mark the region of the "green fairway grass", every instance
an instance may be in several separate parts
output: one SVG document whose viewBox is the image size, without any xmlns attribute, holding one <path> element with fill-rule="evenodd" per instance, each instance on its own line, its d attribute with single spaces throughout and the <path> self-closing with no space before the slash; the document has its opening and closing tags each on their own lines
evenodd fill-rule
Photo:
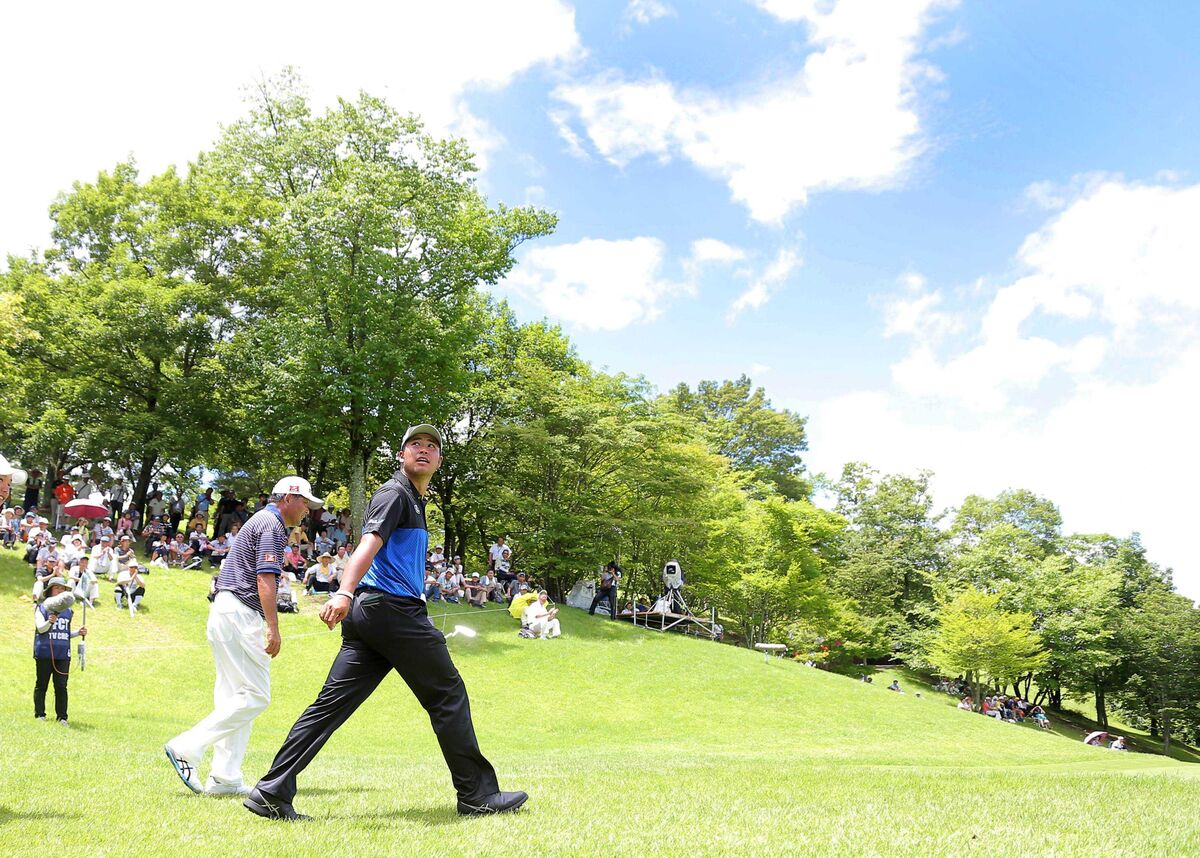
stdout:
<svg viewBox="0 0 1200 858">
<path fill-rule="evenodd" d="M 1122 754 L 1083 746 L 1078 740 L 956 711 L 939 698 L 891 694 L 878 679 L 873 686 L 742 649 L 637 629 L 563 608 L 563 639 L 519 640 L 516 622 L 504 612 L 435 606 L 431 615 L 447 632 L 460 622 L 480 632 L 477 638 L 454 637 L 448 643 L 468 687 L 480 744 L 500 775 L 502 788 L 529 791 L 527 808 L 514 815 L 464 820 L 456 815 L 450 780 L 427 719 L 399 677 L 391 677 L 335 736 L 301 778 L 296 808 L 315 817 L 311 823 L 274 824 L 244 811 L 238 799 L 195 796 L 186 790 L 163 755 L 162 743 L 206 715 L 212 700 L 212 663 L 204 638 L 208 573 L 153 570 L 141 615 L 118 612 L 105 585 L 101 609 L 88 612 L 88 669 L 71 668 L 71 727 L 33 720 L 32 603 L 20 600 L 32 577 L 15 552 L 0 551 L 0 737 L 6 751 L 0 771 L 0 852 L 4 855 L 360 856 L 373 855 L 812 855 L 1021 853 L 1137 856 L 1200 854 L 1200 767 L 1150 754 Z M 250 782 L 263 773 L 295 718 L 317 693 L 339 643 L 315 616 L 320 603 L 303 596 L 301 614 L 280 617 L 284 649 L 272 666 L 273 701 L 256 723 L 244 769 Z"/>
</svg>

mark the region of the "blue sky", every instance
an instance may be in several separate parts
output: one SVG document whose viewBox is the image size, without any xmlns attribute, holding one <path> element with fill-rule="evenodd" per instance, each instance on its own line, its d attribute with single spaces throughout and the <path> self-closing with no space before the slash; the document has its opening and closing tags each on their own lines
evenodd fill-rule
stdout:
<svg viewBox="0 0 1200 858">
<path fill-rule="evenodd" d="M 480 184 L 495 201 L 539 203 L 560 213 L 558 233 L 522 249 L 518 269 L 497 289 L 525 319 L 548 317 L 563 324 L 584 356 L 600 366 L 646 376 L 660 386 L 750 373 L 775 401 L 810 417 L 812 469 L 834 473 L 853 458 L 889 471 L 933 470 L 939 503 L 1022 485 L 1055 499 L 1072 531 L 1141 532 L 1154 560 L 1174 567 L 1181 590 L 1200 597 L 1200 568 L 1188 537 L 1200 467 L 1190 455 L 1200 363 L 1200 149 L 1198 5 L 1171 3 L 993 3 L 926 0 L 782 0 L 448 3 L 380 9 L 350 2 L 322 29 L 309 24 L 322 8 L 289 4 L 290 14 L 218 0 L 201 15 L 139 4 L 104 12 L 83 3 L 52 13 L 29 6 L 13 26 L 56 33 L 61 61 L 50 63 L 31 40 L 0 57 L 5 115 L 26 117 L 27 132 L 1 142 L 0 250 L 19 253 L 46 241 L 45 206 L 53 194 L 133 151 L 147 172 L 195 156 L 240 109 L 240 87 L 289 63 L 301 69 L 318 102 L 366 88 L 424 116 L 433 132 L 463 134 L 480 152 Z M 102 48 L 118 35 L 142 50 L 116 53 Z"/>
</svg>

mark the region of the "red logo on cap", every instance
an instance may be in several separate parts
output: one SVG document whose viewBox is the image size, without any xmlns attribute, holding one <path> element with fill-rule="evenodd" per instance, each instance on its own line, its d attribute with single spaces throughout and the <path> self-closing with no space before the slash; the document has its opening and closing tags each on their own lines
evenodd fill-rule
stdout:
<svg viewBox="0 0 1200 858">
<path fill-rule="evenodd" d="M 299 493 L 301 488 L 297 485 L 292 485 L 288 487 L 290 493 Z"/>
</svg>

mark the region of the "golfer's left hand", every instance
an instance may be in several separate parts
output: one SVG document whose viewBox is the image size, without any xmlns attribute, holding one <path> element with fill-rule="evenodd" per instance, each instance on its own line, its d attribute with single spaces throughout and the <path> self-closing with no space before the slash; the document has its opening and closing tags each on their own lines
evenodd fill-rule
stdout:
<svg viewBox="0 0 1200 858">
<path fill-rule="evenodd" d="M 272 658 L 277 656 L 281 648 L 281 638 L 277 630 L 267 628 L 267 638 L 265 648 L 266 653 Z"/>
</svg>

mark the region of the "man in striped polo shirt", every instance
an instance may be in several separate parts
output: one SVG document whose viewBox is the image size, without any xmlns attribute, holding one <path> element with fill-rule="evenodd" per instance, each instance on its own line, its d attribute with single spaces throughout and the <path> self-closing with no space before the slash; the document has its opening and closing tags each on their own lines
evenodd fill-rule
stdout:
<svg viewBox="0 0 1200 858">
<path fill-rule="evenodd" d="M 252 812 L 271 819 L 289 820 L 308 819 L 292 808 L 299 775 L 333 734 L 393 669 L 399 673 L 429 715 L 458 796 L 458 812 L 466 816 L 515 811 L 528 799 L 524 792 L 500 792 L 495 771 L 478 747 L 465 686 L 448 653 L 444 636 L 431 624 L 424 599 L 425 561 L 428 539 L 425 514 L 425 496 L 430 480 L 442 462 L 440 431 L 431 425 L 422 424 L 407 429 L 399 454 L 401 469 L 373 495 L 364 520 L 362 538 L 344 572 L 339 589 L 323 607 L 320 616 L 331 629 L 342 621 L 342 644 L 319 695 L 296 722 L 268 771 L 243 803 Z"/>
<path fill-rule="evenodd" d="M 289 529 L 298 525 L 310 509 L 320 509 L 322 500 L 313 496 L 309 482 L 293 475 L 277 482 L 266 506 L 247 521 L 221 567 L 207 626 L 207 637 L 214 656 L 216 671 L 213 712 L 191 729 L 170 740 L 164 748 L 168 758 L 189 790 L 214 794 L 249 794 L 250 788 L 244 785 L 241 767 L 255 717 L 265 709 L 270 699 L 270 662 L 281 650 L 276 608 L 277 581 Z M 207 783 L 202 789 L 197 769 L 210 745 L 213 749 L 213 762 Z"/>
</svg>

